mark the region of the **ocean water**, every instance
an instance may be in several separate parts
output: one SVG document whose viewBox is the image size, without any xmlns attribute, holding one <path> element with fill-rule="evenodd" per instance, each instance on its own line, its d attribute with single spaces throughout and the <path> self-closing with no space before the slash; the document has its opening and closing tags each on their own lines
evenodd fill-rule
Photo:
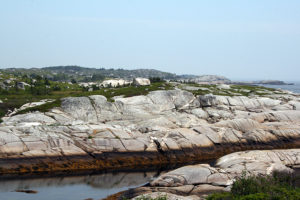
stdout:
<svg viewBox="0 0 300 200">
<path fill-rule="evenodd" d="M 293 81 L 294 85 L 271 85 L 259 84 L 265 87 L 273 88 L 278 89 L 288 90 L 289 91 L 300 94 L 300 82 L 294 82 Z"/>
</svg>

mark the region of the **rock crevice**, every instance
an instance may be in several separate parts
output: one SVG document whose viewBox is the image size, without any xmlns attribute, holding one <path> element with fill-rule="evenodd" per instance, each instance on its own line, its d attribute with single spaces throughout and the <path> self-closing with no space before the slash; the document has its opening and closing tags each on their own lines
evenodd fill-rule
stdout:
<svg viewBox="0 0 300 200">
<path fill-rule="evenodd" d="M 299 99 L 297 95 L 289 95 L 289 101 L 285 101 L 282 96 L 269 98 L 261 97 L 226 96 L 210 95 L 195 96 L 189 92 L 181 90 L 172 90 L 168 91 L 154 91 L 145 96 L 137 96 L 125 98 L 119 97 L 113 102 L 108 102 L 104 96 L 96 95 L 85 97 L 70 97 L 63 99 L 61 108 L 54 108 L 46 113 L 35 112 L 7 117 L 0 126 L 0 173 L 18 173 L 22 172 L 89 169 L 116 169 L 126 167 L 143 167 L 173 163 L 181 163 L 213 159 L 229 153 L 242 150 L 284 148 L 298 148 L 300 144 L 300 111 L 289 105 L 299 105 Z"/>
</svg>

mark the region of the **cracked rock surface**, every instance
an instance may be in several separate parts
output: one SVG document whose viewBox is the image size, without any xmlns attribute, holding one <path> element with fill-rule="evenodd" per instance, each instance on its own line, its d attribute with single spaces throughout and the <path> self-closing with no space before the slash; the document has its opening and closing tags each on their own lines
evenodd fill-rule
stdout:
<svg viewBox="0 0 300 200">
<path fill-rule="evenodd" d="M 296 167 L 300 165 L 300 149 L 289 149 L 287 150 L 258 150 L 239 152 L 234 153 L 224 156 L 217 160 L 216 165 L 213 167 L 207 164 L 190 165 L 182 167 L 159 176 L 158 178 L 149 183 L 151 185 L 130 190 L 124 193 L 125 196 L 134 197 L 133 199 L 143 196 L 148 196 L 155 197 L 165 195 L 170 199 L 173 199 L 173 195 L 175 195 L 177 199 L 202 199 L 202 195 L 218 191 L 228 191 L 235 178 L 243 173 L 257 175 L 265 175 L 270 174 L 275 171 L 280 172 L 293 172 L 293 167 Z"/>
<path fill-rule="evenodd" d="M 0 173 L 18 173 L 22 172 L 88 169 L 115 169 L 124 167 L 149 166 L 172 163 L 182 163 L 216 158 L 229 153 L 249 149 L 298 148 L 300 135 L 300 97 L 294 94 L 274 95 L 269 98 L 265 97 L 226 96 L 208 95 L 195 96 L 191 93 L 180 89 L 167 91 L 154 91 L 144 96 L 138 96 L 123 98 L 115 98 L 113 102 L 109 102 L 104 96 L 96 95 L 85 97 L 71 97 L 63 99 L 61 107 L 53 109 L 45 113 L 37 112 L 17 115 L 5 118 L 0 127 Z M 219 179 L 226 183 L 227 179 L 222 173 L 215 175 L 210 167 L 202 167 L 198 174 L 207 175 L 212 183 Z M 180 177 L 175 180 L 167 179 L 163 184 L 185 185 L 186 177 Z M 202 184 L 207 180 L 197 179 L 198 183 L 189 178 L 190 184 Z M 252 163 L 248 168 L 254 167 L 256 163 Z"/>
</svg>

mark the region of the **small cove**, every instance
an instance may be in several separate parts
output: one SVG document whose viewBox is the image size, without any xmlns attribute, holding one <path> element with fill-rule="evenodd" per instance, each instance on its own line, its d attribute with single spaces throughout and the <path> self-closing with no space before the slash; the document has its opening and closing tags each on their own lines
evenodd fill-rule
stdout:
<svg viewBox="0 0 300 200">
<path fill-rule="evenodd" d="M 69 200 L 102 199 L 108 196 L 127 189 L 140 186 L 145 184 L 160 173 L 156 171 L 145 171 L 143 172 L 119 172 L 113 173 L 93 174 L 74 176 L 43 177 L 29 178 L 22 178 L 22 176 L 18 178 L 2 180 L 0 182 L 0 200 L 51 200 Z M 16 192 L 16 190 L 33 191 L 37 191 L 37 193 Z"/>
<path fill-rule="evenodd" d="M 38 174 L 26 174 L 18 176 L 0 176 L 0 200 L 76 200 L 98 200 L 103 199 L 113 194 L 133 188 L 135 188 L 146 184 L 153 179 L 161 174 L 182 166 L 183 165 L 169 165 L 154 169 L 138 170 L 140 169 L 121 171 L 103 172 L 79 172 L 76 174 Z M 215 160 L 210 160 L 200 163 L 207 163 L 214 166 Z M 37 193 L 16 192 L 16 190 L 32 191 Z M 187 163 L 184 165 L 194 164 L 198 164 L 196 163 Z"/>
</svg>

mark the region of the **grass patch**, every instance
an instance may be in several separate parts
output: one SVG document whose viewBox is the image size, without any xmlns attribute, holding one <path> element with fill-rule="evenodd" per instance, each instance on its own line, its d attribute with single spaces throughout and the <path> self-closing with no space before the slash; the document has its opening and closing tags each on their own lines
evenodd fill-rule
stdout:
<svg viewBox="0 0 300 200">
<path fill-rule="evenodd" d="M 61 105 L 61 99 L 56 99 L 56 100 L 52 102 L 46 103 L 45 104 L 33 107 L 27 108 L 16 113 L 15 115 L 20 114 L 25 114 L 25 113 L 38 111 L 42 112 L 46 112 L 55 107 L 60 107 Z"/>
<path fill-rule="evenodd" d="M 77 85 L 69 85 L 65 83 L 51 83 L 52 84 L 56 84 L 62 89 L 58 91 L 52 91 L 48 94 L 42 95 L 33 95 L 27 91 L 9 92 L 10 93 L 4 92 L 0 93 L 0 99 L 4 102 L 0 106 L 0 117 L 2 117 L 6 114 L 8 110 L 13 110 L 20 107 L 26 103 L 39 101 L 43 99 L 54 99 L 55 101 L 51 103 L 47 103 L 42 105 L 20 111 L 16 114 L 22 114 L 35 111 L 46 112 L 55 107 L 60 107 L 61 103 L 61 99 L 65 97 L 78 97 L 94 95 L 102 95 L 106 97 L 109 101 L 113 102 L 113 96 L 119 96 L 130 97 L 140 95 L 147 95 L 149 92 L 159 90 L 170 90 L 175 88 L 171 84 L 164 82 L 155 82 L 148 86 L 130 86 L 115 88 L 103 88 L 96 90 L 90 92 L 85 90 Z M 188 86 L 201 87 L 205 89 L 200 89 L 195 91 L 189 91 L 196 95 L 203 95 L 211 93 L 215 95 L 228 96 L 234 96 L 238 95 L 247 96 L 252 93 L 256 94 L 260 96 L 268 95 L 262 91 L 277 91 L 275 89 L 262 87 L 263 86 L 236 85 L 231 85 L 231 89 L 219 89 L 214 85 L 206 85 L 193 83 L 189 83 Z M 241 90 L 249 90 L 250 92 L 239 91 Z M 261 91 L 260 93 L 254 93 L 257 91 Z M 210 89 L 206 91 L 205 88 Z"/>
<path fill-rule="evenodd" d="M 206 85 L 194 83 L 189 83 L 184 85 L 196 87 L 201 87 L 200 89 L 191 91 L 194 95 L 203 95 L 210 94 L 224 96 L 247 96 L 247 97 L 253 94 L 260 96 L 264 96 L 269 95 L 269 92 L 282 94 L 283 93 L 275 89 L 261 86 L 251 85 L 230 85 L 231 89 L 221 89 L 217 88 L 217 85 L 207 84 Z M 184 88 L 181 86 L 179 86 L 180 89 Z"/>
<path fill-rule="evenodd" d="M 8 109 L 13 110 L 14 108 L 18 108 L 27 103 L 32 102 L 39 101 L 43 99 L 55 99 L 55 101 L 53 102 L 30 108 L 25 109 L 16 113 L 17 114 L 22 114 L 35 111 L 46 112 L 55 107 L 61 107 L 61 99 L 67 97 L 78 97 L 94 95 L 102 95 L 106 97 L 109 101 L 113 101 L 113 96 L 119 96 L 130 97 L 140 95 L 147 95 L 149 92 L 159 90 L 170 90 L 175 88 L 168 83 L 162 82 L 157 82 L 147 86 L 131 86 L 116 88 L 102 88 L 98 90 L 92 91 L 85 91 L 81 89 L 73 90 L 53 91 L 47 95 L 34 95 L 22 92 L 15 94 L 0 94 L 0 99 L 3 99 L 4 104 L 0 104 L 0 117 L 2 117 L 7 113 Z"/>
<path fill-rule="evenodd" d="M 296 180 L 300 178 L 295 176 L 296 175 L 281 173 L 274 173 L 273 175 L 267 176 L 245 176 L 245 173 L 234 182 L 232 187 L 231 192 L 218 193 L 207 196 L 207 200 L 279 200 L 283 199 L 290 200 L 299 200 L 300 194 L 300 188 L 296 186 Z"/>
</svg>

